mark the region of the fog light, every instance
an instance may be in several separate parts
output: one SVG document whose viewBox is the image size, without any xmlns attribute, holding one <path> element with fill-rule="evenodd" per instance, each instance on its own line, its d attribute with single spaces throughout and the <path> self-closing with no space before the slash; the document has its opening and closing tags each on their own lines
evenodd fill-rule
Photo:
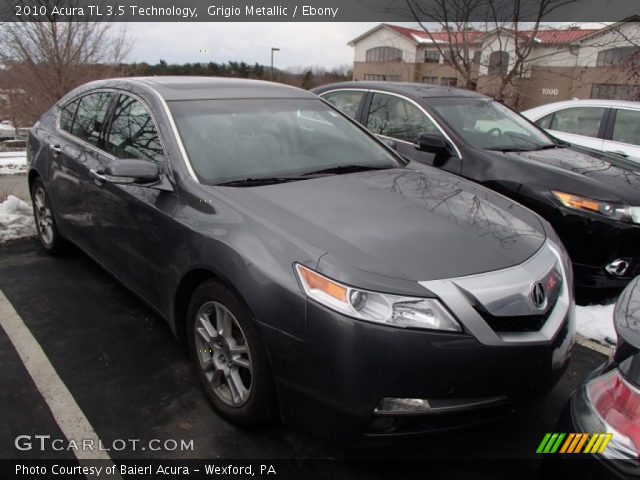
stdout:
<svg viewBox="0 0 640 480">
<path fill-rule="evenodd" d="M 609 274 L 616 276 L 624 276 L 629 268 L 630 264 L 629 260 L 621 258 L 615 260 L 606 266 L 605 269 Z"/>
<path fill-rule="evenodd" d="M 472 399 L 430 399 L 408 398 L 383 398 L 375 410 L 373 414 L 380 415 L 425 414 L 440 414 L 451 413 L 489 406 L 506 401 L 506 397 L 495 397 Z"/>
</svg>

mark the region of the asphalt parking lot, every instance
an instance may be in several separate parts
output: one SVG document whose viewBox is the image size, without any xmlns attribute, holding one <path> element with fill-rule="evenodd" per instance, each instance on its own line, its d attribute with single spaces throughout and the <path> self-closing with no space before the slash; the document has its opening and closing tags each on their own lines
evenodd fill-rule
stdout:
<svg viewBox="0 0 640 480">
<path fill-rule="evenodd" d="M 504 460 L 512 459 L 526 465 L 524 478 L 535 478 L 537 459 L 535 450 L 545 432 L 552 431 L 564 404 L 573 389 L 592 369 L 605 360 L 603 355 L 576 344 L 569 369 L 549 395 L 503 418 L 473 429 L 442 435 L 404 440 L 383 448 L 357 449 L 344 447 L 283 425 L 251 431 L 241 430 L 220 419 L 210 408 L 191 368 L 184 345 L 175 339 L 163 321 L 84 254 L 74 250 L 62 259 L 47 256 L 34 238 L 0 244 L 0 288 L 44 352 L 100 439 L 108 445 L 118 438 L 193 440 L 193 449 L 186 451 L 125 450 L 109 452 L 112 458 L 143 459 L 179 458 L 344 459 L 482 459 L 495 460 L 495 468 L 504 468 Z M 58 420 L 51 412 L 5 332 L 0 327 L 0 362 L 2 366 L 0 397 L 0 458 L 11 459 L 43 458 L 74 458 L 71 452 L 35 449 L 22 451 L 15 448 L 15 438 L 20 435 L 50 435 L 55 438 L 64 438 Z"/>
</svg>

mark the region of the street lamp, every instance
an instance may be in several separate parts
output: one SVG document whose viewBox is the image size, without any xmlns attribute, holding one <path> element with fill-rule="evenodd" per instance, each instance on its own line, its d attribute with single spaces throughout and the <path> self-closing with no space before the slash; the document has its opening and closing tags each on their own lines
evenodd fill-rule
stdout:
<svg viewBox="0 0 640 480">
<path fill-rule="evenodd" d="M 273 68 L 274 70 L 273 63 L 273 56 L 275 51 L 280 51 L 280 49 L 278 48 L 272 47 L 271 50 L 271 59 L 270 76 L 271 78 L 269 79 L 273 80 Z"/>
</svg>

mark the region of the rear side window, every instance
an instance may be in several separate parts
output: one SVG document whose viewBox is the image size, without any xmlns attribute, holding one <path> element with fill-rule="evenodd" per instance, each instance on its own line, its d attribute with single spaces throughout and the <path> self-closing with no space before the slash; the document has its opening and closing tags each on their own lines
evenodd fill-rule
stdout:
<svg viewBox="0 0 640 480">
<path fill-rule="evenodd" d="M 618 109 L 616 115 L 612 135 L 612 140 L 618 142 L 635 145 L 640 145 L 640 111 L 622 109 Z"/>
<path fill-rule="evenodd" d="M 164 161 L 164 154 L 156 127 L 150 114 L 145 105 L 138 100 L 127 95 L 120 95 L 114 112 L 114 116 L 105 146 L 106 151 L 118 158 L 127 159 L 144 159 L 153 161 L 160 164 Z"/>
<path fill-rule="evenodd" d="M 557 131 L 591 137 L 597 137 L 600 128 L 601 120 L 606 109 L 603 107 L 576 107 L 574 108 L 569 108 L 555 112 L 549 128 Z"/>
<path fill-rule="evenodd" d="M 75 115 L 79 101 L 80 100 L 75 100 L 65 106 L 61 111 L 59 124 L 61 129 L 67 132 L 71 132 L 72 128 L 72 125 Z"/>
<path fill-rule="evenodd" d="M 359 106 L 365 93 L 360 91 L 335 91 L 327 94 L 323 96 L 324 99 L 347 115 L 354 119 L 356 119 Z"/>
<path fill-rule="evenodd" d="M 373 97 L 370 108 L 367 124 L 367 128 L 377 134 L 413 143 L 416 143 L 420 134 L 424 133 L 433 134 L 440 134 L 439 130 L 431 120 L 418 108 L 413 104 L 405 99 L 389 95 L 376 93 Z"/>
<path fill-rule="evenodd" d="M 72 124 L 71 133 L 75 136 L 93 145 L 98 145 L 100 134 L 109 106 L 112 96 L 110 93 L 103 92 L 86 95 L 80 98 L 74 120 Z"/>
</svg>

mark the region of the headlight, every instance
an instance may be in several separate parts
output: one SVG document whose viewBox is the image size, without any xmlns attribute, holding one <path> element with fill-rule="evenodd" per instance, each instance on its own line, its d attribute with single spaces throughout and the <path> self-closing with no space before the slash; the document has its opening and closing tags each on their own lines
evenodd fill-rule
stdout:
<svg viewBox="0 0 640 480">
<path fill-rule="evenodd" d="M 301 265 L 296 263 L 296 271 L 306 294 L 311 298 L 325 306 L 338 312 L 359 319 L 404 328 L 419 328 L 452 331 L 462 331 L 462 327 L 437 299 L 400 296 L 375 292 L 353 288 L 339 283 Z"/>
<path fill-rule="evenodd" d="M 551 192 L 557 200 L 566 207 L 578 210 L 586 211 L 600 214 L 606 217 L 621 221 L 632 223 L 640 223 L 640 207 L 619 205 L 608 203 L 572 194 L 556 191 Z"/>
</svg>

